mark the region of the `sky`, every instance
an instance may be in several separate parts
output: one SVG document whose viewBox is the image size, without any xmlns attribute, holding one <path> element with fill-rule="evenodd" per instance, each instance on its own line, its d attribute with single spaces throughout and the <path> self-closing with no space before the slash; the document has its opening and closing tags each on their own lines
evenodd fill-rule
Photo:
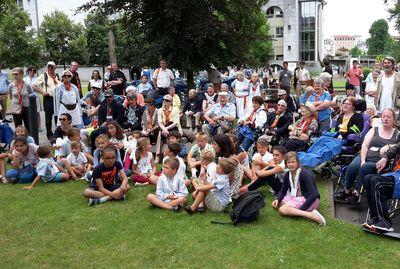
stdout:
<svg viewBox="0 0 400 269">
<path fill-rule="evenodd" d="M 388 6 L 383 4 L 384 0 L 325 0 L 327 4 L 324 9 L 324 24 L 323 28 L 324 34 L 324 38 L 328 38 L 332 35 L 342 34 L 355 35 L 362 35 L 364 39 L 369 37 L 368 31 L 371 25 L 374 21 L 382 18 L 387 19 L 388 15 L 386 10 Z M 88 0 L 38 0 L 39 16 L 39 23 L 41 23 L 44 15 L 52 12 L 57 9 L 64 12 L 69 15 L 71 19 L 77 22 L 83 22 L 85 15 L 83 14 L 74 15 L 74 10 L 81 5 L 85 3 Z M 400 35 L 394 28 L 393 23 L 390 23 L 390 34 L 395 35 Z"/>
</svg>

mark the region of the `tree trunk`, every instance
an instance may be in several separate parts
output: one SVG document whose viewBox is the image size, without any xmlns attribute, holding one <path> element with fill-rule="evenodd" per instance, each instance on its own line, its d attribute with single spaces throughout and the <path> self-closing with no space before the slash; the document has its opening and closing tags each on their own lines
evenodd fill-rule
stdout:
<svg viewBox="0 0 400 269">
<path fill-rule="evenodd" d="M 195 88 L 194 87 L 194 81 L 193 70 L 188 69 L 186 72 L 187 72 L 187 92 L 191 89 Z"/>
<path fill-rule="evenodd" d="M 108 34 L 109 50 L 109 57 L 110 63 L 117 63 L 116 49 L 115 44 L 115 37 L 113 33 L 112 29 L 110 29 Z"/>
</svg>

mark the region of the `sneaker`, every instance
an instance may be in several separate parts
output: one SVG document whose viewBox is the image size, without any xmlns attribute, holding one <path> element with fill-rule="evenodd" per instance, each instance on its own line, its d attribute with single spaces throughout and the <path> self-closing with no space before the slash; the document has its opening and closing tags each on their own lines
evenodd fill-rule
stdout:
<svg viewBox="0 0 400 269">
<path fill-rule="evenodd" d="M 203 213 L 205 212 L 205 208 L 203 207 L 198 207 L 196 210 L 196 212 Z"/>
<path fill-rule="evenodd" d="M 38 132 L 43 132 L 43 129 L 42 128 L 38 128 Z"/>
<path fill-rule="evenodd" d="M 345 200 L 345 199 L 348 195 L 349 194 L 344 191 L 346 190 L 342 190 L 342 191 L 335 193 L 335 199 L 340 200 Z"/>
<path fill-rule="evenodd" d="M 185 211 L 190 215 L 192 215 L 196 212 L 192 210 L 190 206 L 186 206 L 185 209 Z"/>
<path fill-rule="evenodd" d="M 384 223 L 381 221 L 380 221 L 375 224 L 371 225 L 371 229 L 375 229 L 379 231 L 389 232 L 393 232 L 394 231 L 393 227 L 389 226 L 388 226 Z"/>
<path fill-rule="evenodd" d="M 348 195 L 345 199 L 344 201 L 346 201 L 344 202 L 350 205 L 355 205 L 359 204 L 360 196 L 352 194 L 350 195 Z"/>
<path fill-rule="evenodd" d="M 122 201 L 126 199 L 126 194 L 122 194 L 124 195 L 119 199 Z"/>
<path fill-rule="evenodd" d="M 98 198 L 90 198 L 88 202 L 88 205 L 91 206 L 96 205 L 94 204 L 99 204 L 100 203 L 100 199 Z"/>
<path fill-rule="evenodd" d="M 171 208 L 171 212 L 172 211 L 176 213 L 180 211 L 181 207 L 178 205 L 174 206 L 172 206 Z"/>
<path fill-rule="evenodd" d="M 324 226 L 326 226 L 326 222 L 325 218 L 321 215 L 323 214 L 320 214 L 317 210 L 313 210 L 312 213 L 316 215 L 320 220 L 319 225 Z"/>
</svg>

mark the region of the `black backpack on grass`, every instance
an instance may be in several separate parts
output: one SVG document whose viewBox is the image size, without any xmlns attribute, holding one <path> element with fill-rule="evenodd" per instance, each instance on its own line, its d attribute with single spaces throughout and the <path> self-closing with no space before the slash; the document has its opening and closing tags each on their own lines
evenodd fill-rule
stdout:
<svg viewBox="0 0 400 269">
<path fill-rule="evenodd" d="M 233 203 L 232 211 L 230 212 L 230 216 L 232 223 L 228 222 L 211 221 L 212 223 L 219 224 L 232 224 L 236 226 L 239 222 L 244 222 L 248 223 L 254 221 L 258 218 L 259 214 L 259 210 L 265 206 L 264 196 L 261 192 L 257 191 L 248 191 L 248 192 L 241 194 Z"/>
<path fill-rule="evenodd" d="M 231 220 L 235 226 L 240 222 L 244 222 L 248 223 L 254 221 L 258 218 L 259 214 L 259 210 L 265 206 L 264 196 L 261 192 L 257 191 L 249 191 L 243 194 L 242 194 L 233 202 L 233 206 L 230 215 Z"/>
</svg>

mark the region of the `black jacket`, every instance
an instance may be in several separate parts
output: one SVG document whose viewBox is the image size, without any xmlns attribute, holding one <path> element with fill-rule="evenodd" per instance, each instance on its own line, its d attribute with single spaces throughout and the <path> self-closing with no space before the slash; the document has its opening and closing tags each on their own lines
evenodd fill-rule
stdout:
<svg viewBox="0 0 400 269">
<path fill-rule="evenodd" d="M 124 121 L 124 110 L 123 106 L 119 102 L 114 99 L 110 104 L 107 104 L 107 100 L 102 101 L 99 108 L 98 117 L 98 121 L 99 125 L 100 125 L 107 121 L 107 110 L 110 109 L 111 111 L 112 119 L 118 122 L 118 124 L 122 126 L 122 125 Z"/>
<path fill-rule="evenodd" d="M 203 99 L 200 95 L 196 95 L 195 99 L 190 99 L 188 98 L 186 102 L 182 112 L 191 111 L 195 113 L 198 112 L 200 112 L 202 108 L 202 103 Z"/>
<path fill-rule="evenodd" d="M 133 109 L 136 116 L 136 121 L 134 122 L 130 122 L 128 118 L 128 113 L 130 109 L 129 107 L 124 108 L 125 110 L 124 117 L 124 121 L 123 128 L 128 129 L 131 131 L 138 130 L 142 130 L 142 125 L 141 127 L 143 113 L 144 113 L 145 108 L 137 104 L 134 108 L 130 108 Z"/>
<path fill-rule="evenodd" d="M 354 113 L 352 117 L 350 119 L 347 126 L 347 132 L 343 133 L 341 133 L 342 137 L 345 138 L 350 134 L 360 133 L 363 129 L 364 125 L 364 119 L 362 114 L 358 113 Z M 343 121 L 343 114 L 340 114 L 337 120 L 336 126 L 335 127 L 335 131 L 338 132 L 339 130 L 339 125 L 341 125 Z M 360 130 L 357 133 L 356 129 Z"/>
<path fill-rule="evenodd" d="M 283 138 L 287 138 L 289 135 L 289 128 L 288 130 L 289 125 L 293 123 L 292 120 L 293 122 L 292 114 L 287 111 L 285 111 L 285 112 L 279 119 L 277 123 L 275 132 L 278 138 L 278 139 Z M 270 113 L 267 117 L 267 121 L 266 126 L 268 129 L 275 119 L 276 114 L 274 113 Z"/>
</svg>

